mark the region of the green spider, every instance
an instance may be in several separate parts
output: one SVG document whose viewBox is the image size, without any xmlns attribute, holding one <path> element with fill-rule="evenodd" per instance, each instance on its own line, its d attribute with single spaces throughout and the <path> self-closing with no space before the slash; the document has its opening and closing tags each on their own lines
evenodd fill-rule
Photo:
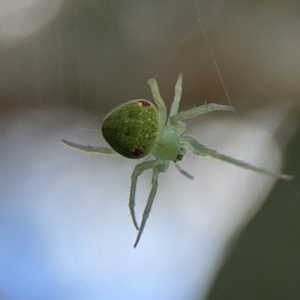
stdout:
<svg viewBox="0 0 300 300">
<path fill-rule="evenodd" d="M 199 156 L 210 156 L 235 165 L 239 167 L 251 170 L 286 180 L 291 180 L 293 176 L 285 174 L 271 172 L 263 168 L 254 166 L 237 159 L 221 154 L 214 150 L 208 148 L 199 142 L 195 137 L 185 134 L 185 124 L 181 121 L 203 114 L 218 110 L 233 111 L 233 107 L 211 103 L 185 111 L 178 112 L 182 91 L 182 74 L 180 74 L 175 87 L 175 95 L 168 118 L 167 119 L 166 106 L 160 94 L 158 85 L 155 79 L 148 80 L 157 109 L 152 103 L 147 100 L 142 99 L 132 100 L 116 108 L 105 117 L 102 124 L 102 133 L 105 140 L 113 149 L 98 147 L 80 145 L 63 140 L 66 145 L 76 149 L 91 153 L 112 154 L 119 154 L 127 158 L 134 159 L 139 159 L 147 156 L 146 160 L 135 167 L 131 177 L 131 186 L 129 204 L 130 214 L 135 227 L 139 231 L 134 245 L 134 249 L 139 242 L 151 209 L 158 187 L 158 175 L 168 170 L 170 162 L 174 162 L 175 166 L 179 172 L 190 179 L 194 179 L 192 175 L 182 169 L 178 163 L 184 156 L 187 149 Z M 152 187 L 143 215 L 142 221 L 139 227 L 134 210 L 135 202 L 135 195 L 138 178 L 145 170 L 153 169 L 152 178 Z"/>
</svg>

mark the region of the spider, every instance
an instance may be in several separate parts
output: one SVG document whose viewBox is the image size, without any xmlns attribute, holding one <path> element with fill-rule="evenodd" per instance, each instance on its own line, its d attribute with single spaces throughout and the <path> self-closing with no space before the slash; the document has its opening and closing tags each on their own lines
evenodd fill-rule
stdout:
<svg viewBox="0 0 300 300">
<path fill-rule="evenodd" d="M 134 245 L 134 249 L 138 244 L 140 239 L 153 204 L 158 187 L 158 179 L 159 173 L 163 173 L 168 170 L 170 162 L 173 162 L 177 170 L 189 179 L 194 179 L 193 176 L 181 168 L 178 162 L 182 160 L 185 154 L 187 149 L 196 155 L 213 157 L 245 169 L 251 170 L 285 180 L 291 180 L 293 176 L 285 174 L 271 172 L 263 168 L 252 165 L 245 162 L 220 153 L 203 145 L 193 136 L 185 134 L 185 124 L 181 121 L 214 111 L 234 111 L 233 107 L 211 103 L 190 109 L 190 110 L 178 112 L 182 91 L 182 74 L 179 74 L 175 88 L 175 95 L 168 118 L 167 113 L 166 106 L 160 94 L 156 79 L 149 79 L 148 83 L 150 86 L 153 97 L 157 107 L 147 100 L 141 99 L 132 100 L 116 108 L 105 117 L 102 124 L 102 135 L 112 149 L 108 148 L 80 145 L 64 140 L 62 141 L 67 145 L 76 149 L 91 153 L 109 154 L 119 154 L 130 159 L 139 159 L 145 157 L 147 159 L 135 167 L 131 177 L 131 185 L 129 201 L 129 207 L 132 220 L 135 227 L 138 231 L 137 237 Z M 152 169 L 152 186 L 146 206 L 144 210 L 142 220 L 139 227 L 134 209 L 135 203 L 135 195 L 138 177 L 146 170 Z"/>
</svg>

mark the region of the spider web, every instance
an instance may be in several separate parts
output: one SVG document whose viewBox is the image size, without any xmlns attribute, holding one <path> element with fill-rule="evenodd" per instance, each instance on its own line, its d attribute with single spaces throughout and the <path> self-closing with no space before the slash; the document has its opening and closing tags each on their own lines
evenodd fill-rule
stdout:
<svg viewBox="0 0 300 300">
<path fill-rule="evenodd" d="M 137 249 L 132 248 L 136 234 L 128 214 L 127 199 L 131 172 L 136 162 L 115 158 L 84 155 L 64 148 L 57 142 L 63 138 L 76 142 L 103 146 L 98 131 L 102 118 L 108 111 L 130 99 L 139 98 L 152 99 L 146 81 L 153 76 L 157 79 L 166 105 L 170 107 L 177 75 L 183 72 L 183 94 L 181 110 L 211 102 L 232 105 L 237 114 L 215 113 L 190 121 L 188 131 L 210 147 L 258 165 L 280 170 L 280 152 L 274 143 L 274 137 L 283 150 L 290 140 L 295 126 L 287 117 L 287 105 L 293 104 L 293 98 L 286 100 L 287 91 L 296 91 L 298 84 L 293 82 L 294 63 L 297 59 L 290 37 L 284 30 L 294 23 L 292 17 L 282 25 L 269 26 L 282 7 L 261 3 L 261 14 L 247 1 L 89 1 L 61 1 L 60 11 L 55 5 L 52 17 L 42 18 L 45 7 L 38 5 L 30 21 L 37 26 L 22 26 L 21 20 L 16 33 L 22 33 L 24 27 L 31 35 L 8 41 L 2 49 L 2 100 L 4 107 L 2 115 L 3 141 L 1 160 L 3 238 L 1 276 L 3 299 L 182 299 L 244 299 L 243 288 L 254 294 L 257 275 L 251 273 L 256 260 L 262 264 L 260 272 L 274 271 L 269 283 L 272 290 L 281 285 L 270 281 L 282 272 L 267 264 L 274 260 L 279 265 L 282 253 L 273 251 L 270 260 L 260 261 L 269 246 L 282 244 L 277 231 L 283 230 L 285 245 L 292 242 L 285 236 L 298 232 L 290 227 L 300 228 L 298 218 L 299 189 L 296 180 L 290 183 L 278 182 L 267 203 L 256 218 L 256 225 L 249 225 L 216 281 L 216 285 L 208 296 L 209 287 L 234 242 L 230 243 L 254 215 L 270 192 L 273 183 L 271 179 L 208 159 L 188 156 L 181 165 L 195 175 L 195 182 L 188 181 L 172 169 L 160 177 L 159 188 L 146 230 Z M 137 212 L 141 215 L 148 195 L 150 176 L 146 174 L 138 181 Z M 279 29 L 283 30 L 286 47 L 277 44 Z M 284 10 L 293 16 L 293 4 L 288 2 Z M 289 263 L 296 264 L 297 255 Z M 39 28 L 33 36 L 30 31 Z M 16 282 L 21 291 L 15 291 Z M 291 174 L 298 175 L 295 167 Z M 27 288 L 20 288 L 25 281 Z"/>
</svg>

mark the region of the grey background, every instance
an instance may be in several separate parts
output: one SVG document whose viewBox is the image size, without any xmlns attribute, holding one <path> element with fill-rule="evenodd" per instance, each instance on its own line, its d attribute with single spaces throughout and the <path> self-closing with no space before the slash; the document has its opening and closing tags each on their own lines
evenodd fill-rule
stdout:
<svg viewBox="0 0 300 300">
<path fill-rule="evenodd" d="M 283 149 L 289 144 L 285 153 L 286 172 L 297 176 L 290 186 L 287 182 L 278 182 L 268 200 L 252 222 L 246 228 L 242 237 L 232 243 L 232 251 L 219 275 L 208 299 L 298 299 L 300 294 L 298 286 L 299 274 L 299 196 L 299 132 L 295 131 L 298 126 L 300 41 L 299 37 L 300 19 L 300 6 L 298 1 L 185 1 L 181 0 L 169 1 L 78 1 L 45 1 L 0 2 L 0 120 L 1 130 L 0 161 L 2 240 L 3 244 L 17 233 L 17 241 L 5 247 L 0 257 L 1 266 L 0 299 L 69 299 L 76 299 L 62 283 L 57 289 L 57 282 L 43 283 L 48 280 L 49 273 L 38 264 L 30 264 L 30 259 L 20 250 L 31 245 L 28 241 L 35 240 L 35 235 L 30 236 L 19 230 L 30 225 L 30 219 L 23 223 L 22 206 L 17 214 L 13 207 L 26 204 L 30 197 L 25 195 L 22 202 L 13 202 L 25 181 L 38 199 L 39 189 L 49 192 L 55 188 L 54 179 L 64 171 L 64 158 L 56 155 L 62 167 L 54 169 L 45 186 L 35 184 L 35 179 L 44 176 L 47 168 L 32 173 L 28 171 L 34 160 L 43 161 L 43 153 L 58 144 L 61 138 L 71 138 L 79 132 L 79 138 L 96 134 L 88 129 L 97 129 L 104 115 L 119 104 L 134 98 L 152 99 L 146 81 L 153 76 L 157 79 L 167 105 L 171 104 L 175 80 L 181 71 L 184 76 L 184 85 L 182 110 L 211 101 L 228 105 L 228 101 L 203 34 L 205 32 L 229 94 L 232 103 L 241 119 L 245 120 L 251 113 L 265 109 L 284 109 L 281 126 L 275 134 L 278 145 Z M 33 286 L 24 281 L 8 281 L 21 272 L 32 275 L 33 281 L 40 277 L 41 282 L 37 281 L 34 291 L 24 292 Z M 98 294 L 88 287 L 76 295 L 78 299 L 98 299 Z M 23 260 L 8 260 L 8 253 L 16 253 L 16 257 L 25 257 L 31 268 L 22 267 Z M 39 257 L 39 250 L 30 248 L 31 258 L 35 262 Z M 107 179 L 112 177 L 111 165 L 107 165 Z M 195 299 L 191 296 L 188 289 L 186 299 Z M 217 121 L 218 116 L 204 118 Z M 120 172 L 127 180 L 130 175 Z M 77 165 L 84 164 L 84 157 Z M 35 232 L 41 229 L 31 226 Z M 199 295 L 204 293 L 199 286 Z M 197 119 L 189 124 L 197 124 Z"/>
</svg>

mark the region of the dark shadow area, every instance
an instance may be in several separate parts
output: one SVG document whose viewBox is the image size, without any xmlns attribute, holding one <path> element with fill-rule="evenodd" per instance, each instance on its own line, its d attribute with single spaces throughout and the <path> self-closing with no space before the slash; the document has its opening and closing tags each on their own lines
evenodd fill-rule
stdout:
<svg viewBox="0 0 300 300">
<path fill-rule="evenodd" d="M 280 300 L 284 299 L 293 300 L 299 299 L 300 291 L 299 281 L 300 277 L 300 201 L 298 194 L 300 185 L 300 161 L 299 157 L 300 149 L 300 127 L 289 145 L 286 152 L 286 165 L 285 172 L 295 175 L 295 179 L 290 182 L 279 181 L 261 209 L 252 221 L 244 230 L 230 256 L 217 277 L 214 285 L 207 300 L 233 300 L 237 299 L 250 300 Z"/>
</svg>

